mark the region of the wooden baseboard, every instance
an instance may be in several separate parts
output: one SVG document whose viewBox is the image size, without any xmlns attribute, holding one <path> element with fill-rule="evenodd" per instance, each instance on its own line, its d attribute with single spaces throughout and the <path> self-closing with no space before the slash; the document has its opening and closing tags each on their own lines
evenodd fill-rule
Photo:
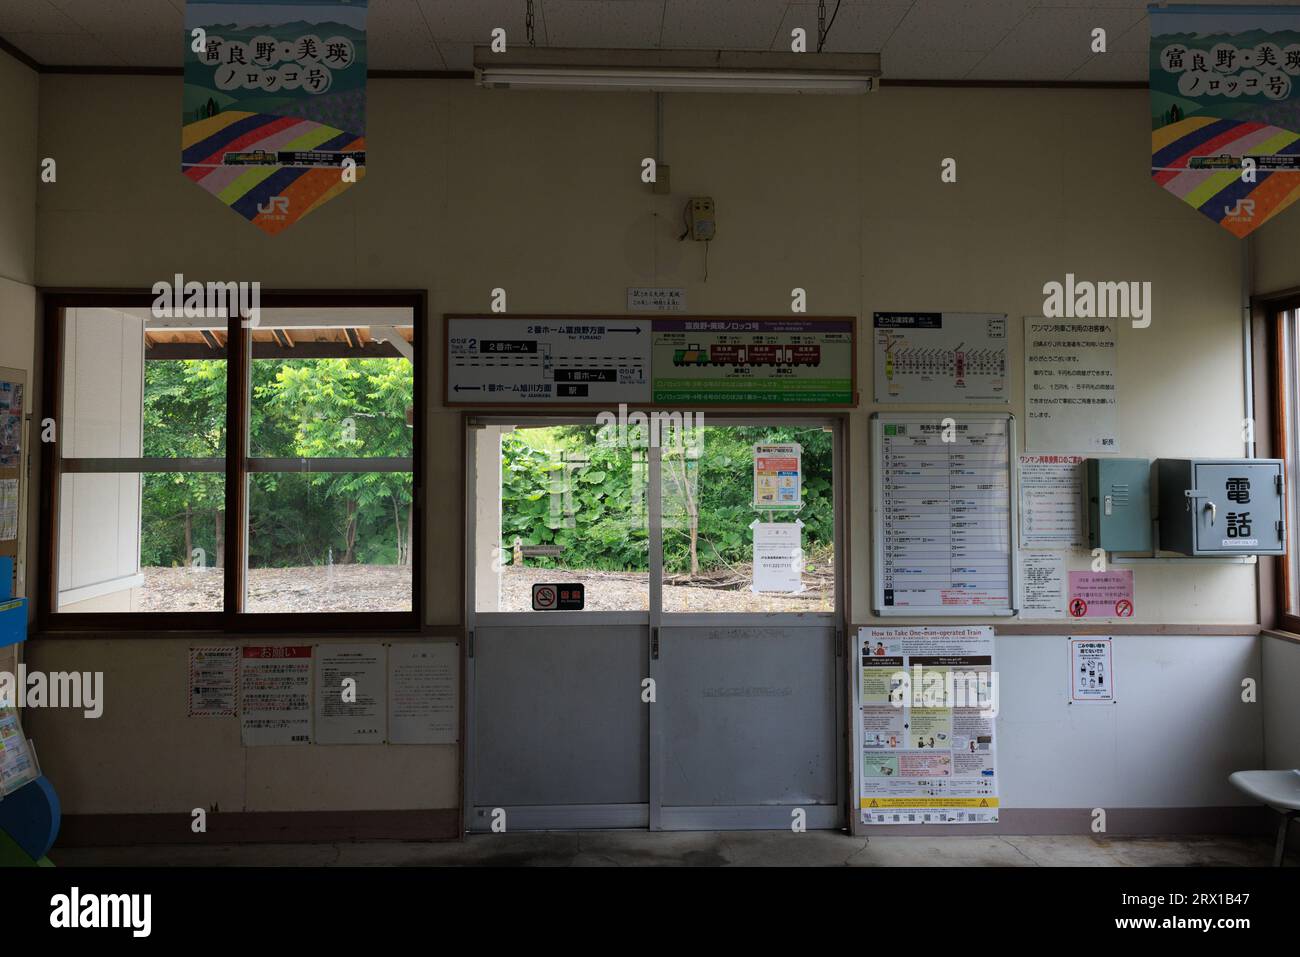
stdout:
<svg viewBox="0 0 1300 957">
<path fill-rule="evenodd" d="M 315 843 L 390 840 L 415 841 L 455 841 L 462 837 L 459 812 L 455 808 L 426 810 L 274 812 L 216 812 L 208 815 L 206 833 L 193 833 L 191 815 L 183 813 L 140 814 L 76 814 L 64 816 L 55 848 L 155 844 Z"/>
</svg>

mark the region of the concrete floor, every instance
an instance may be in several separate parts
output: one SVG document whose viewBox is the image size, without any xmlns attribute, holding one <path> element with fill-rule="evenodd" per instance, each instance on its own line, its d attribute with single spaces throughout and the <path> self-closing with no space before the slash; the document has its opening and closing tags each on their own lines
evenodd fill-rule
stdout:
<svg viewBox="0 0 1300 957">
<path fill-rule="evenodd" d="M 821 831 L 802 833 L 760 831 L 702 832 L 588 831 L 469 836 L 464 842 L 435 844 L 386 842 L 292 845 L 149 846 L 106 848 L 57 849 L 49 855 L 57 866 L 502 866 L 1121 866 L 1266 866 L 1271 864 L 1271 844 L 1266 838 L 1217 836 L 1165 838 L 1066 836 L 1016 837 L 853 837 L 837 832 Z"/>
</svg>

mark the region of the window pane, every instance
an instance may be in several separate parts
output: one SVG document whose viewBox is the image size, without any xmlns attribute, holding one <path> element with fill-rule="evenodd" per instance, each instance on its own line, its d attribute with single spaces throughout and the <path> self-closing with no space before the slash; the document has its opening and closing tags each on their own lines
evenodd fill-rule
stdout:
<svg viewBox="0 0 1300 957">
<path fill-rule="evenodd" d="M 664 569 L 663 608 L 664 612 L 832 612 L 835 600 L 833 434 L 819 426 L 703 426 L 662 442 Z M 754 446 L 797 444 L 801 449 L 802 510 L 754 509 Z M 764 571 L 755 582 L 755 531 L 761 535 L 759 560 Z M 773 474 L 778 482 L 792 483 L 791 470 L 783 465 Z"/>
<path fill-rule="evenodd" d="M 251 329 L 251 417 L 249 437 L 250 456 L 266 458 L 408 458 L 412 456 L 414 408 L 413 327 L 382 326 L 297 326 L 286 321 L 265 323 Z"/>
<path fill-rule="evenodd" d="M 256 613 L 412 611 L 411 542 L 413 538 L 412 473 L 375 472 L 333 473 L 275 472 L 249 476 L 249 532 L 245 611 Z"/>
<path fill-rule="evenodd" d="M 620 445 L 591 425 L 515 428 L 490 426 L 478 432 L 476 538 L 475 547 L 476 607 L 479 612 L 516 612 L 532 610 L 532 585 L 582 583 L 585 587 L 584 611 L 646 611 L 649 606 L 648 536 L 646 497 L 647 465 L 645 450 Z"/>
<path fill-rule="evenodd" d="M 59 520 L 58 612 L 220 612 L 223 606 L 224 524 L 224 474 L 220 473 L 75 473 L 62 475 Z"/>
</svg>

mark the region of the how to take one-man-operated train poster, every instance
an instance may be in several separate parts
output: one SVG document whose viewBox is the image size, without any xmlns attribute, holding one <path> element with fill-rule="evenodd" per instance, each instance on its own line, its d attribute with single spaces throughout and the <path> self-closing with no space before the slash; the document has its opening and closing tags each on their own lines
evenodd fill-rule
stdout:
<svg viewBox="0 0 1300 957">
<path fill-rule="evenodd" d="M 1300 9 L 1236 6 L 1203 7 L 1150 8 L 1150 100 L 1152 116 L 1152 176 L 1158 184 L 1241 238 L 1300 198 Z"/>
<path fill-rule="evenodd" d="M 182 172 L 268 234 L 278 233 L 362 179 L 365 169 L 366 65 L 366 0 L 188 0 L 186 11 L 186 47 L 184 76 Z"/>
</svg>

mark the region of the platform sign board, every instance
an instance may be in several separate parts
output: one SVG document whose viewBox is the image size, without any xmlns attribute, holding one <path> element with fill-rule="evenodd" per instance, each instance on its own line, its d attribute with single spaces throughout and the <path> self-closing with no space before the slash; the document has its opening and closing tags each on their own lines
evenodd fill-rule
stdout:
<svg viewBox="0 0 1300 957">
<path fill-rule="evenodd" d="M 1008 400 L 1008 361 L 1007 316 L 1001 313 L 877 312 L 873 315 L 875 400 L 879 403 L 960 403 L 1005 404 Z"/>
<path fill-rule="evenodd" d="M 642 404 L 649 402 L 650 320 L 600 317 L 529 316 L 513 317 L 460 316 L 447 319 L 447 349 L 446 404 L 451 405 L 503 404 L 508 405 L 582 404 L 616 408 L 619 403 Z"/>
<path fill-rule="evenodd" d="M 855 645 L 857 670 L 854 693 L 856 780 L 861 824 L 873 825 L 954 824 L 989 824 L 998 822 L 997 735 L 998 687 L 992 626 L 860 628 Z"/>
<path fill-rule="evenodd" d="M 367 0 L 188 0 L 185 9 L 182 174 L 269 235 L 278 233 L 364 179 L 366 167 Z"/>
<path fill-rule="evenodd" d="M 653 369 L 652 399 L 655 404 L 686 406 L 702 404 L 794 406 L 803 405 L 848 406 L 854 404 L 854 319 L 718 318 L 653 319 L 652 365 Z"/>
</svg>

